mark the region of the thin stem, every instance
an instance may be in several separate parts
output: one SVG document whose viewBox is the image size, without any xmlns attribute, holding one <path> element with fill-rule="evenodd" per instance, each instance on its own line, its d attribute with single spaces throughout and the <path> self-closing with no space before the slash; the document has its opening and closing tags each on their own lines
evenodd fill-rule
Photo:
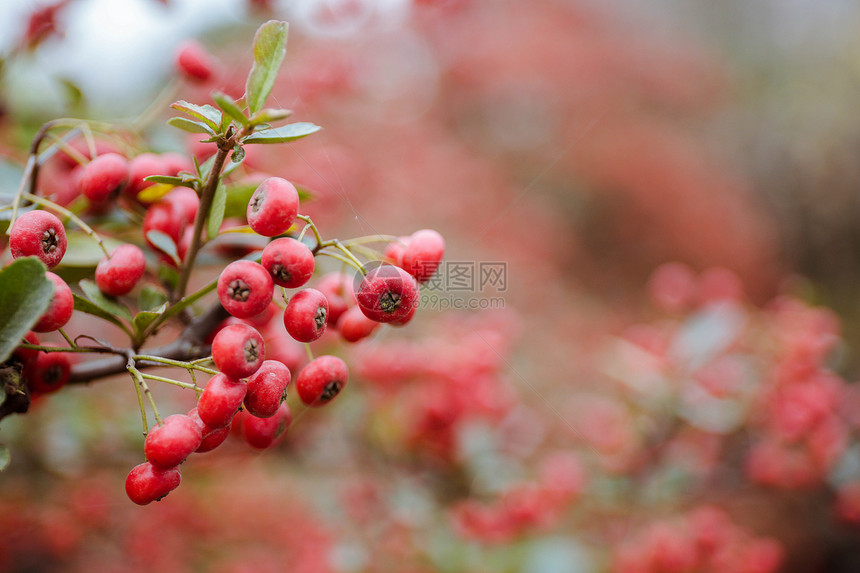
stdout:
<svg viewBox="0 0 860 573">
<path fill-rule="evenodd" d="M 219 143 L 217 154 L 205 185 L 201 192 L 200 202 L 195 222 L 191 245 L 190 244 L 173 299 L 178 300 L 184 296 L 197 254 L 202 244 L 202 236 L 204 224 L 210 212 L 215 193 L 219 183 L 220 175 L 227 157 L 234 145 L 232 132 L 229 128 L 225 140 Z"/>
<path fill-rule="evenodd" d="M 143 435 L 146 436 L 148 432 L 149 426 L 147 419 L 146 410 L 143 401 L 141 390 L 141 388 L 143 381 L 141 373 L 132 366 L 128 364 L 128 370 L 132 376 L 139 404 L 143 427 Z"/>
<path fill-rule="evenodd" d="M 127 368 L 130 373 L 135 377 L 143 392 L 146 396 L 152 409 L 157 424 L 161 425 L 161 418 L 150 390 L 144 379 L 143 374 L 132 365 L 130 363 Z"/>
<path fill-rule="evenodd" d="M 360 260 L 358 260 L 352 252 L 337 239 L 332 239 L 320 245 L 320 250 L 330 247 L 334 247 L 341 251 L 351 262 L 352 265 L 364 275 L 367 275 Z"/>
<path fill-rule="evenodd" d="M 190 371 L 193 369 L 213 375 L 218 374 L 218 371 L 196 364 L 197 361 L 191 362 L 185 362 L 157 356 L 145 355 L 133 355 L 132 358 L 136 361 L 155 362 L 184 369 Z M 204 361 L 209 359 L 208 356 Z"/>
<path fill-rule="evenodd" d="M 27 343 L 21 343 L 19 347 L 26 349 L 48 352 L 90 353 L 101 353 L 116 354 L 117 350 L 106 348 L 100 348 L 75 346 L 71 348 L 65 347 L 46 346 L 40 345 L 35 345 Z"/>
<path fill-rule="evenodd" d="M 343 241 L 343 245 L 350 246 L 378 242 L 391 242 L 398 241 L 398 237 L 393 235 L 386 235 L 379 234 L 375 235 L 372 235 L 354 238 Z"/>
<path fill-rule="evenodd" d="M 309 361 L 313 361 L 314 360 L 314 356 L 309 343 L 304 343 L 305 350 Z"/>
<path fill-rule="evenodd" d="M 354 267 L 364 275 L 366 273 L 360 265 L 356 266 L 355 262 L 347 258 L 335 253 L 327 251 L 321 251 L 316 254 L 326 256 L 338 260 L 346 265 Z"/>
<path fill-rule="evenodd" d="M 58 329 L 60 333 L 68 343 L 71 348 L 76 348 L 77 346 L 75 343 L 67 334 L 62 328 Z"/>
<path fill-rule="evenodd" d="M 141 373 L 141 376 L 146 379 L 163 382 L 177 386 L 186 389 L 190 389 L 199 390 L 199 387 L 194 384 L 187 383 L 172 379 L 151 374 Z"/>
<path fill-rule="evenodd" d="M 297 217 L 299 219 L 306 222 L 307 226 L 305 227 L 311 229 L 315 237 L 317 244 L 316 250 L 320 249 L 323 242 L 316 226 L 313 222 L 309 216 L 299 214 Z M 303 236 L 305 230 L 303 230 L 301 236 Z"/>
<path fill-rule="evenodd" d="M 38 204 L 63 215 L 71 220 L 87 234 L 96 241 L 106 256 L 109 254 L 101 237 L 86 223 L 75 214 L 69 210 L 45 198 L 28 193 L 24 193 L 23 197 L 32 202 Z"/>
</svg>

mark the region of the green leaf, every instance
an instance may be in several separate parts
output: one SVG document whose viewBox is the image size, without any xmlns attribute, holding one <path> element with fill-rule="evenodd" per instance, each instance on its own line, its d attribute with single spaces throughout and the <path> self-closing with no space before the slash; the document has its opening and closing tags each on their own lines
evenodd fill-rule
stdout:
<svg viewBox="0 0 860 573">
<path fill-rule="evenodd" d="M 0 444 L 0 472 L 4 471 L 8 466 L 11 460 L 10 452 L 7 446 Z"/>
<path fill-rule="evenodd" d="M 123 323 L 113 314 L 87 299 L 73 293 L 74 301 L 74 309 L 100 318 L 118 326 L 127 332 L 128 330 L 124 323 Z"/>
<path fill-rule="evenodd" d="M 138 306 L 141 310 L 145 310 L 147 311 L 155 309 L 167 301 L 167 296 L 158 288 L 152 285 L 145 285 L 140 291 L 138 298 Z"/>
<path fill-rule="evenodd" d="M 104 252 L 95 240 L 84 232 L 75 231 L 67 232 L 67 250 L 61 262 L 61 267 L 85 267 L 83 268 L 95 267 L 105 255 Z M 109 252 L 124 243 L 116 239 L 108 237 L 102 237 L 104 246 Z"/>
<path fill-rule="evenodd" d="M 240 163 L 244 160 L 245 156 L 245 151 L 243 147 L 237 144 L 233 149 L 231 156 L 231 161 L 234 163 Z"/>
<path fill-rule="evenodd" d="M 45 275 L 47 269 L 41 261 L 34 257 L 23 257 L 12 262 L 0 272 L 0 335 L 0 362 L 7 360 L 21 340 L 47 309 L 53 296 L 54 285 Z"/>
<path fill-rule="evenodd" d="M 140 334 L 151 324 L 163 314 L 169 304 L 165 301 L 161 306 L 154 310 L 150 311 L 141 311 L 136 314 L 133 320 L 134 329 L 136 334 Z"/>
<path fill-rule="evenodd" d="M 258 111 L 250 120 L 251 125 L 256 125 L 280 121 L 288 118 L 293 114 L 293 110 L 283 109 L 275 109 L 268 108 Z"/>
<path fill-rule="evenodd" d="M 222 118 L 221 113 L 215 108 L 209 105 L 201 106 L 182 100 L 170 104 L 172 108 L 183 112 L 202 121 L 211 128 L 215 132 L 219 131 Z"/>
<path fill-rule="evenodd" d="M 160 265 L 158 269 L 158 277 L 160 281 L 171 289 L 175 289 L 178 283 L 179 278 L 179 274 L 178 270 L 167 265 Z"/>
<path fill-rule="evenodd" d="M 82 279 L 78 284 L 83 291 L 87 299 L 101 309 L 114 316 L 123 318 L 130 321 L 133 319 L 128 308 L 118 301 L 108 297 L 101 292 L 94 281 L 87 279 Z"/>
<path fill-rule="evenodd" d="M 165 184 L 173 186 L 182 186 L 184 183 L 183 178 L 176 176 L 153 175 L 142 178 L 147 182 Z"/>
<path fill-rule="evenodd" d="M 262 108 L 274 85 L 280 67 L 285 55 L 288 32 L 288 23 L 281 21 L 272 20 L 263 24 L 256 32 L 253 45 L 254 63 L 246 81 L 246 98 L 250 113 L 254 114 Z"/>
<path fill-rule="evenodd" d="M 215 131 L 209 127 L 205 122 L 191 120 L 181 117 L 173 117 L 166 122 L 170 125 L 191 133 L 207 134 L 211 136 L 215 136 Z"/>
<path fill-rule="evenodd" d="M 207 223 L 207 237 L 211 240 L 217 236 L 224 218 L 226 202 L 226 187 L 223 182 L 219 181 L 218 187 L 216 189 Z"/>
<path fill-rule="evenodd" d="M 215 91 L 211 95 L 216 104 L 222 110 L 238 122 L 243 126 L 246 126 L 250 123 L 248 118 L 237 104 L 235 100 L 228 95 L 221 92 Z"/>
<path fill-rule="evenodd" d="M 318 131 L 322 128 L 312 123 L 304 122 L 290 124 L 276 128 L 261 130 L 250 135 L 244 138 L 243 143 L 250 143 L 271 144 L 289 142 L 305 137 Z"/>
<path fill-rule="evenodd" d="M 172 238 L 161 231 L 154 230 L 146 233 L 146 237 L 153 245 L 171 258 L 175 262 L 178 267 L 181 263 L 178 256 L 177 247 Z"/>
</svg>

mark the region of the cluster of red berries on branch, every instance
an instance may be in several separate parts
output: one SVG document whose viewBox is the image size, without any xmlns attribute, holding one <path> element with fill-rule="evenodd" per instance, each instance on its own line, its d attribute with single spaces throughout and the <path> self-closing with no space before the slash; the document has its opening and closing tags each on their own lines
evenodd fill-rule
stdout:
<svg viewBox="0 0 860 573">
<path fill-rule="evenodd" d="M 5 385 L 0 401 L 12 393 L 27 399 L 51 393 L 71 382 L 127 371 L 135 385 L 145 434 L 144 461 L 129 472 L 125 488 L 130 500 L 142 505 L 161 499 L 181 483 L 180 466 L 191 454 L 212 451 L 224 441 L 241 411 L 241 434 L 249 445 L 262 450 L 280 442 L 294 418 L 286 394 L 292 382 L 303 408 L 327 405 L 346 387 L 350 375 L 346 361 L 331 353 L 313 357 L 309 343 L 318 340 L 329 328 L 341 333 L 344 341 L 352 343 L 371 335 L 382 324 L 403 325 L 413 317 L 419 301 L 419 286 L 434 274 L 444 253 L 444 241 L 438 232 L 425 229 L 403 238 L 379 235 L 346 240 L 324 239 L 312 219 L 300 213 L 301 193 L 289 180 L 257 173 L 242 165 L 245 145 L 291 142 L 320 129 L 306 122 L 273 127 L 292 112 L 262 107 L 271 88 L 265 75 L 276 73 L 285 51 L 287 24 L 271 20 L 257 31 L 254 63 L 242 99 L 213 91 L 215 107 L 179 101 L 171 106 L 185 114 L 168 122 L 181 129 L 206 135 L 218 152 L 202 163 L 168 154 L 133 153 L 120 128 L 61 122 L 46 124 L 33 143 L 30 165 L 11 206 L 12 222 L 8 230 L 12 263 L 0 274 L 11 281 L 30 272 L 39 283 L 14 294 L 24 312 L 23 322 L 0 332 L 12 340 L 1 360 L 18 375 Z M 40 166 L 48 160 L 39 149 L 50 132 L 54 142 L 47 151 L 60 151 L 78 166 L 74 192 L 48 198 L 37 193 Z M 79 228 L 74 237 L 98 246 L 99 258 L 91 263 L 92 276 L 72 285 L 48 270 L 61 266 L 71 235 L 69 224 Z M 161 418 L 149 384 L 164 382 L 197 393 L 196 406 L 187 412 Z M 93 315 L 121 329 L 129 337 L 126 344 L 102 341 L 96 328 L 68 335 L 64 329 L 76 312 Z M 178 64 L 187 76 L 203 81 L 211 75 L 197 46 L 184 46 Z M 200 251 L 223 266 L 218 278 L 194 290 L 190 289 Z M 146 347 L 148 341 L 169 321 L 187 325 L 168 352 Z M 325 275 L 311 288 L 318 256 L 329 256 L 353 271 Z M 218 248 L 218 239 L 228 235 L 255 236 L 259 246 L 236 250 Z M 286 341 L 306 347 L 309 363 L 283 358 Z M 155 367 L 183 369 L 192 377 L 192 383 L 149 373 Z M 34 333 L 59 332 L 67 345 L 43 345 Z M 69 356 L 87 353 L 115 355 L 72 363 Z M 218 301 L 201 311 L 200 300 L 215 290 Z M 87 133 L 85 149 L 76 149 L 78 131 Z M 99 149 L 93 131 L 112 142 Z M 203 387 L 197 385 L 195 373 L 211 377 Z M 154 426 L 148 424 L 148 410 L 157 418 Z M 388 247 L 383 251 L 371 247 L 380 243 Z"/>
</svg>

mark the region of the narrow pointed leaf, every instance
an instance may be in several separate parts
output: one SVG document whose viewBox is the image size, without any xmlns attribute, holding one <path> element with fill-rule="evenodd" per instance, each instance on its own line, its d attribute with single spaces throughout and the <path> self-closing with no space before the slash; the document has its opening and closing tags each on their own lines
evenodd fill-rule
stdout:
<svg viewBox="0 0 860 573">
<path fill-rule="evenodd" d="M 178 267 L 181 263 L 178 256 L 177 247 L 172 238 L 166 234 L 160 231 L 153 230 L 146 233 L 146 238 L 160 250 L 171 258 L 175 262 Z"/>
<path fill-rule="evenodd" d="M 180 117 L 174 117 L 169 119 L 167 123 L 170 125 L 191 133 L 207 134 L 211 136 L 215 136 L 215 131 L 206 124 L 200 121 L 195 121 Z"/>
<path fill-rule="evenodd" d="M 207 223 L 207 237 L 211 240 L 217 236 L 224 217 L 226 202 L 226 186 L 220 181 L 214 195 L 212 205 Z"/>
<path fill-rule="evenodd" d="M 249 125 L 249 120 L 235 101 L 228 95 L 217 91 L 212 93 L 212 97 L 218 107 L 243 126 Z"/>
<path fill-rule="evenodd" d="M 127 331 L 127 327 L 113 314 L 85 298 L 73 293 L 74 301 L 74 309 L 81 312 L 92 315 L 107 321 Z"/>
<path fill-rule="evenodd" d="M 114 316 L 123 318 L 130 321 L 132 320 L 131 313 L 127 307 L 117 300 L 108 297 L 101 292 L 94 281 L 87 279 L 79 280 L 79 285 L 83 291 L 87 299 L 101 309 Z"/>
<path fill-rule="evenodd" d="M 248 144 L 248 143 L 271 144 L 289 142 L 305 137 L 318 131 L 322 128 L 312 123 L 304 122 L 290 124 L 276 128 L 261 130 L 246 137 L 242 142 Z"/>
<path fill-rule="evenodd" d="M 202 121 L 214 131 L 218 131 L 222 118 L 221 113 L 215 108 L 209 105 L 200 106 L 183 100 L 171 104 L 172 108 L 183 112 Z"/>
<path fill-rule="evenodd" d="M 0 272 L 0 345 L 0 362 L 5 361 L 32 327 L 39 319 L 48 307 L 53 294 L 53 284 L 45 275 L 47 269 L 43 263 L 34 257 L 24 257 L 13 261 Z"/>
<path fill-rule="evenodd" d="M 285 57 L 288 32 L 288 23 L 281 21 L 271 20 L 262 25 L 256 32 L 253 45 L 254 63 L 247 79 L 246 86 L 246 98 L 250 113 L 254 114 L 262 108 L 273 87 L 282 62 Z"/>
</svg>

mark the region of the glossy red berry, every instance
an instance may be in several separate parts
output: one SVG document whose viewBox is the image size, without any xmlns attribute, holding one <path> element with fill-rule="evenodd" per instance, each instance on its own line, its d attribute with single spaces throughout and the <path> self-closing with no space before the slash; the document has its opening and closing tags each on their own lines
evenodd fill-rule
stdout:
<svg viewBox="0 0 860 573">
<path fill-rule="evenodd" d="M 177 53 L 176 64 L 179 71 L 185 78 L 191 81 L 200 83 L 208 81 L 212 76 L 214 72 L 214 65 L 212 57 L 203 46 L 194 41 L 187 41 L 181 45 Z"/>
<path fill-rule="evenodd" d="M 293 294 L 284 312 L 284 322 L 287 332 L 295 339 L 300 342 L 311 342 L 318 339 L 325 332 L 328 310 L 328 302 L 324 294 L 316 289 L 308 288 Z"/>
<path fill-rule="evenodd" d="M 165 202 L 175 204 L 179 209 L 183 216 L 183 220 L 186 225 L 192 224 L 196 217 L 199 206 L 199 197 L 195 191 L 186 187 L 177 187 L 162 198 L 160 202 Z"/>
<path fill-rule="evenodd" d="M 291 379 L 290 370 L 281 362 L 274 360 L 265 360 L 259 370 L 250 377 L 247 382 L 247 392 L 244 399 L 245 409 L 251 414 L 259 418 L 267 418 L 273 416 L 278 410 Z"/>
<path fill-rule="evenodd" d="M 40 318 L 36 324 L 32 327 L 33 331 L 42 333 L 55 331 L 63 326 L 71 319 L 74 308 L 74 299 L 70 288 L 64 280 L 55 274 L 49 271 L 45 275 L 54 285 L 54 291 L 49 305 L 47 309 Z"/>
<path fill-rule="evenodd" d="M 245 378 L 255 373 L 261 366 L 265 359 L 265 352 L 264 341 L 260 333 L 252 327 L 243 323 L 229 325 L 219 331 L 213 340 L 212 347 L 212 357 L 216 367 L 219 371 L 231 378 L 238 379 Z"/>
<path fill-rule="evenodd" d="M 145 239 L 151 248 L 157 251 L 161 250 L 151 238 L 148 234 L 152 231 L 157 231 L 165 234 L 172 240 L 174 244 L 178 244 L 187 223 L 184 212 L 181 206 L 176 203 L 163 201 L 159 201 L 148 209 L 144 218 L 143 225 L 143 231 Z"/>
<path fill-rule="evenodd" d="M 429 229 L 424 229 L 415 232 L 411 235 L 402 255 L 402 268 L 417 279 L 420 284 L 429 280 L 436 271 L 443 257 L 445 249 L 445 242 L 443 237 L 436 231 Z"/>
<path fill-rule="evenodd" d="M 125 244 L 116 248 L 111 252 L 110 257 L 104 257 L 99 263 L 95 272 L 96 283 L 101 291 L 110 296 L 123 296 L 132 290 L 142 277 L 145 271 L 145 257 L 143 251 L 134 244 Z"/>
<path fill-rule="evenodd" d="M 209 427 L 215 429 L 227 427 L 241 406 L 247 390 L 245 382 L 230 378 L 223 374 L 217 374 L 211 378 L 198 401 L 197 412 L 202 422 Z"/>
<path fill-rule="evenodd" d="M 418 302 L 418 289 L 415 279 L 403 269 L 392 265 L 383 264 L 370 270 L 361 282 L 356 290 L 356 297 L 361 311 L 372 320 L 383 323 L 393 322 L 405 318 Z"/>
<path fill-rule="evenodd" d="M 256 189 L 249 202 L 246 213 L 248 223 L 255 232 L 261 235 L 271 237 L 285 233 L 293 223 L 298 213 L 299 197 L 297 190 L 289 181 L 276 177 L 271 177 L 264 180 Z"/>
<path fill-rule="evenodd" d="M 62 259 L 66 251 L 67 241 L 65 230 L 61 221 L 53 214 L 40 210 L 34 210 L 22 214 L 17 218 L 12 228 L 9 241 L 12 257 L 16 259 L 25 256 L 36 256 L 49 268 L 55 267 Z"/>
<path fill-rule="evenodd" d="M 41 351 L 17 347 L 12 355 L 25 364 L 35 361 Z M 24 336 L 24 340 L 29 344 L 38 345 L 40 344 L 39 340 L 35 333 L 31 331 Z"/>
<path fill-rule="evenodd" d="M 127 184 L 129 179 L 129 165 L 125 157 L 116 153 L 109 153 L 99 156 L 83 167 L 79 182 L 81 193 L 93 203 L 103 203 L 118 195 Z"/>
<path fill-rule="evenodd" d="M 337 329 L 345 341 L 350 342 L 356 342 L 367 337 L 375 331 L 380 325 L 380 323 L 372 320 L 364 315 L 358 305 L 350 308 L 341 315 L 337 323 Z"/>
<path fill-rule="evenodd" d="M 129 182 L 125 189 L 125 194 L 130 197 L 136 199 L 139 192 L 153 184 L 153 183 L 144 180 L 145 177 L 156 175 L 161 175 L 167 172 L 166 166 L 164 161 L 159 155 L 152 153 L 144 153 L 132 158 L 129 162 Z"/>
<path fill-rule="evenodd" d="M 239 260 L 231 263 L 224 268 L 218 280 L 217 289 L 219 299 L 223 307 L 232 315 L 238 318 L 249 318 L 259 314 L 264 311 L 272 300 L 274 285 L 271 275 L 258 263 L 245 260 Z"/>
<path fill-rule="evenodd" d="M 204 453 L 213 450 L 224 442 L 229 435 L 231 426 L 229 422 L 227 426 L 219 428 L 213 428 L 206 424 L 200 417 L 196 406 L 186 414 L 195 421 L 200 426 L 202 433 L 202 440 L 195 453 Z"/>
<path fill-rule="evenodd" d="M 149 462 L 155 466 L 163 468 L 175 467 L 181 463 L 200 446 L 202 439 L 202 428 L 191 417 L 181 414 L 167 416 L 162 422 L 151 429 L 146 438 L 144 445 L 144 452 Z"/>
<path fill-rule="evenodd" d="M 315 266 L 315 259 L 310 249 L 304 244 L 292 238 L 284 237 L 270 242 L 263 250 L 261 264 L 271 275 L 275 284 L 287 288 L 297 288 L 306 284 L 313 274 Z"/>
<path fill-rule="evenodd" d="M 400 236 L 395 240 L 390 242 L 386 247 L 383 254 L 392 264 L 402 267 L 402 262 L 403 254 L 409 241 L 409 236 Z"/>
<path fill-rule="evenodd" d="M 69 380 L 71 371 L 71 362 L 67 354 L 59 352 L 44 353 L 39 352 L 35 360 L 25 364 L 22 375 L 27 384 L 31 394 L 39 395 L 55 392 L 67 384 Z"/>
<path fill-rule="evenodd" d="M 335 398 L 347 383 L 348 377 L 348 368 L 344 361 L 337 357 L 330 355 L 324 355 L 314 359 L 303 368 L 296 379 L 296 389 L 302 402 L 310 406 L 320 407 L 326 404 Z"/>
<path fill-rule="evenodd" d="M 147 461 L 134 467 L 128 475 L 125 486 L 128 497 L 135 503 L 139 505 L 146 505 L 154 501 L 158 501 L 164 497 L 171 491 L 180 485 L 181 475 L 177 468 L 159 469 Z"/>
<path fill-rule="evenodd" d="M 278 443 L 284 436 L 292 420 L 291 411 L 286 403 L 282 403 L 273 416 L 262 418 L 249 414 L 242 419 L 242 433 L 245 440 L 250 446 L 259 449 L 268 448 Z"/>
</svg>

